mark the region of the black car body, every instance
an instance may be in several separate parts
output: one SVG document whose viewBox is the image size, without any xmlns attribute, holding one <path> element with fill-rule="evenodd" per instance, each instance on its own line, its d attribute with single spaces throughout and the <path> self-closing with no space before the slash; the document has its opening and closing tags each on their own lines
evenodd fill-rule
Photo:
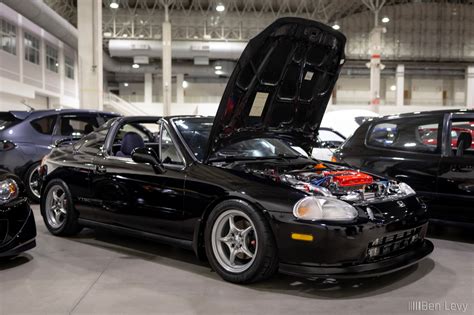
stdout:
<svg viewBox="0 0 474 315">
<path fill-rule="evenodd" d="M 264 279 L 278 270 L 290 274 L 330 277 L 359 277 L 379 275 L 398 270 L 417 262 L 432 251 L 433 245 L 424 238 L 427 226 L 426 208 L 406 185 L 355 171 L 321 163 L 298 154 L 290 145 L 309 148 L 317 142 L 317 130 L 343 61 L 344 36 L 329 27 L 313 21 L 285 17 L 275 22 L 249 43 L 229 81 L 215 118 L 201 117 L 127 117 L 114 119 L 72 146 L 55 148 L 45 159 L 41 169 L 44 178 L 41 209 L 46 225 L 54 235 L 74 234 L 83 226 L 99 227 L 167 242 L 193 249 L 200 256 L 207 256 L 213 268 L 226 280 L 242 283 Z M 67 201 L 66 205 L 59 203 L 63 216 L 56 211 L 60 199 Z M 157 125 L 159 130 L 146 130 L 151 125 Z"/>
<path fill-rule="evenodd" d="M 0 170 L 0 258 L 8 257 L 17 255 L 25 251 L 35 247 L 36 228 L 33 213 L 29 205 L 23 185 L 20 179 L 13 174 Z"/>
<path fill-rule="evenodd" d="M 364 123 L 341 147 L 335 154 L 336 159 L 349 165 L 408 183 L 429 205 L 430 217 L 435 220 L 450 221 L 454 223 L 474 224 L 474 141 L 474 110 L 442 110 L 441 111 L 421 112 L 387 116 L 373 119 Z"/>
<path fill-rule="evenodd" d="M 39 200 L 38 176 L 36 170 L 42 158 L 50 152 L 53 144 L 57 141 L 65 138 L 78 139 L 97 128 L 110 118 L 118 116 L 116 114 L 86 110 L 72 109 L 63 109 L 59 110 L 44 110 L 0 112 L 0 168 L 15 174 L 21 178 L 25 184 L 30 198 L 35 201 Z"/>
</svg>

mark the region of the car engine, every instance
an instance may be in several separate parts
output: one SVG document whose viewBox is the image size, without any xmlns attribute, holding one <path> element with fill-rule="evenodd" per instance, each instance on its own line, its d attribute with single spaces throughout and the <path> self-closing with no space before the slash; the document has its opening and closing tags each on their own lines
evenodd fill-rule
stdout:
<svg viewBox="0 0 474 315">
<path fill-rule="evenodd" d="M 225 167 L 236 169 L 264 178 L 269 179 L 275 182 L 285 184 L 313 195 L 330 196 L 334 196 L 344 201 L 359 204 L 365 204 L 398 199 L 407 195 L 397 181 L 385 179 L 356 170 L 343 167 L 320 163 L 303 166 L 288 166 L 288 164 L 279 165 L 262 163 L 233 163 L 230 165 L 226 165 Z"/>
</svg>

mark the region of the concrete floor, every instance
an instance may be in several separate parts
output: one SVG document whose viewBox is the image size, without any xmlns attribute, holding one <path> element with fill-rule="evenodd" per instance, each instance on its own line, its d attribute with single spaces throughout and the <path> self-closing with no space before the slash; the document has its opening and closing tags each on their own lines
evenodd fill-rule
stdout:
<svg viewBox="0 0 474 315">
<path fill-rule="evenodd" d="M 435 245 L 435 251 L 429 258 L 406 270 L 380 278 L 339 282 L 316 279 L 301 279 L 282 275 L 278 275 L 266 282 L 248 286 L 234 285 L 223 281 L 205 264 L 199 262 L 191 252 L 137 239 L 130 239 L 100 231 L 84 230 L 78 237 L 70 238 L 55 237 L 48 233 L 39 214 L 38 207 L 34 206 L 38 228 L 37 247 L 13 260 L 0 263 L 0 314 L 34 313 L 39 314 L 240 314 L 397 314 L 407 314 L 410 301 L 426 301 L 440 304 L 440 310 L 432 313 L 439 314 L 455 314 L 459 312 L 445 310 L 445 303 L 468 303 L 465 313 L 473 315 L 474 255 L 473 237 L 467 231 L 446 229 L 432 232 L 431 238 Z"/>
</svg>

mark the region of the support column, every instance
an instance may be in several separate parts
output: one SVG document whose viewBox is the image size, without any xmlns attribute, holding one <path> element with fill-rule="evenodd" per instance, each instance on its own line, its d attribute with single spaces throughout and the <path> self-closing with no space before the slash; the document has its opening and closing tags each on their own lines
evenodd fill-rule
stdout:
<svg viewBox="0 0 474 315">
<path fill-rule="evenodd" d="M 151 104 L 153 101 L 153 82 L 152 73 L 145 73 L 144 76 L 144 102 L 147 104 Z"/>
<path fill-rule="evenodd" d="M 102 43 L 102 1 L 90 0 L 82 0 L 77 2 L 78 9 L 77 13 L 78 17 L 78 32 L 79 36 L 78 41 L 79 90 L 80 108 L 94 109 L 99 110 L 103 110 L 103 76 Z"/>
<path fill-rule="evenodd" d="M 405 68 L 403 64 L 398 64 L 396 70 L 396 106 L 403 106 L 404 104 L 404 78 Z"/>
<path fill-rule="evenodd" d="M 182 105 L 184 102 L 184 87 L 183 89 L 184 74 L 177 74 L 177 80 L 176 85 L 177 83 L 176 90 L 177 94 L 176 95 L 176 100 L 177 104 Z"/>
<path fill-rule="evenodd" d="M 466 107 L 471 109 L 474 108 L 474 65 L 471 65 L 467 67 L 466 72 L 466 88 L 465 92 L 466 100 Z"/>
<path fill-rule="evenodd" d="M 378 107 L 380 103 L 380 74 L 383 67 L 381 63 L 381 39 L 383 28 L 378 26 L 373 28 L 370 34 L 370 54 L 371 56 L 370 61 L 367 66 L 370 68 L 370 104 L 376 106 L 375 111 L 378 112 Z"/>
<path fill-rule="evenodd" d="M 169 5 L 165 5 L 165 20 L 162 24 L 162 45 L 163 49 L 162 54 L 162 74 L 163 86 L 163 115 L 165 116 L 170 115 L 171 105 L 171 78 L 172 80 L 171 63 L 172 59 L 171 52 L 171 25 L 169 21 L 168 6 Z"/>
</svg>

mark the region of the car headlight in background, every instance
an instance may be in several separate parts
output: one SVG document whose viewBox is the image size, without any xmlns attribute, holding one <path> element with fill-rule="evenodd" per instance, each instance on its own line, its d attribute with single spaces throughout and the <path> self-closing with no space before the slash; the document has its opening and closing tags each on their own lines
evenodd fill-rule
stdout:
<svg viewBox="0 0 474 315">
<path fill-rule="evenodd" d="M 416 194 L 416 193 L 408 184 L 401 182 L 399 184 L 398 182 L 399 191 L 402 195 L 407 196 L 411 196 Z"/>
<path fill-rule="evenodd" d="M 349 204 L 332 197 L 309 196 L 298 201 L 295 205 L 293 211 L 294 216 L 300 219 L 316 221 L 316 220 L 339 221 L 351 221 L 356 218 L 357 218 L 358 214 L 357 210 Z"/>
<path fill-rule="evenodd" d="M 2 181 L 0 181 L 0 204 L 4 204 L 9 202 L 15 199 L 19 194 L 19 188 L 17 184 L 14 180 L 9 178 Z"/>
</svg>

